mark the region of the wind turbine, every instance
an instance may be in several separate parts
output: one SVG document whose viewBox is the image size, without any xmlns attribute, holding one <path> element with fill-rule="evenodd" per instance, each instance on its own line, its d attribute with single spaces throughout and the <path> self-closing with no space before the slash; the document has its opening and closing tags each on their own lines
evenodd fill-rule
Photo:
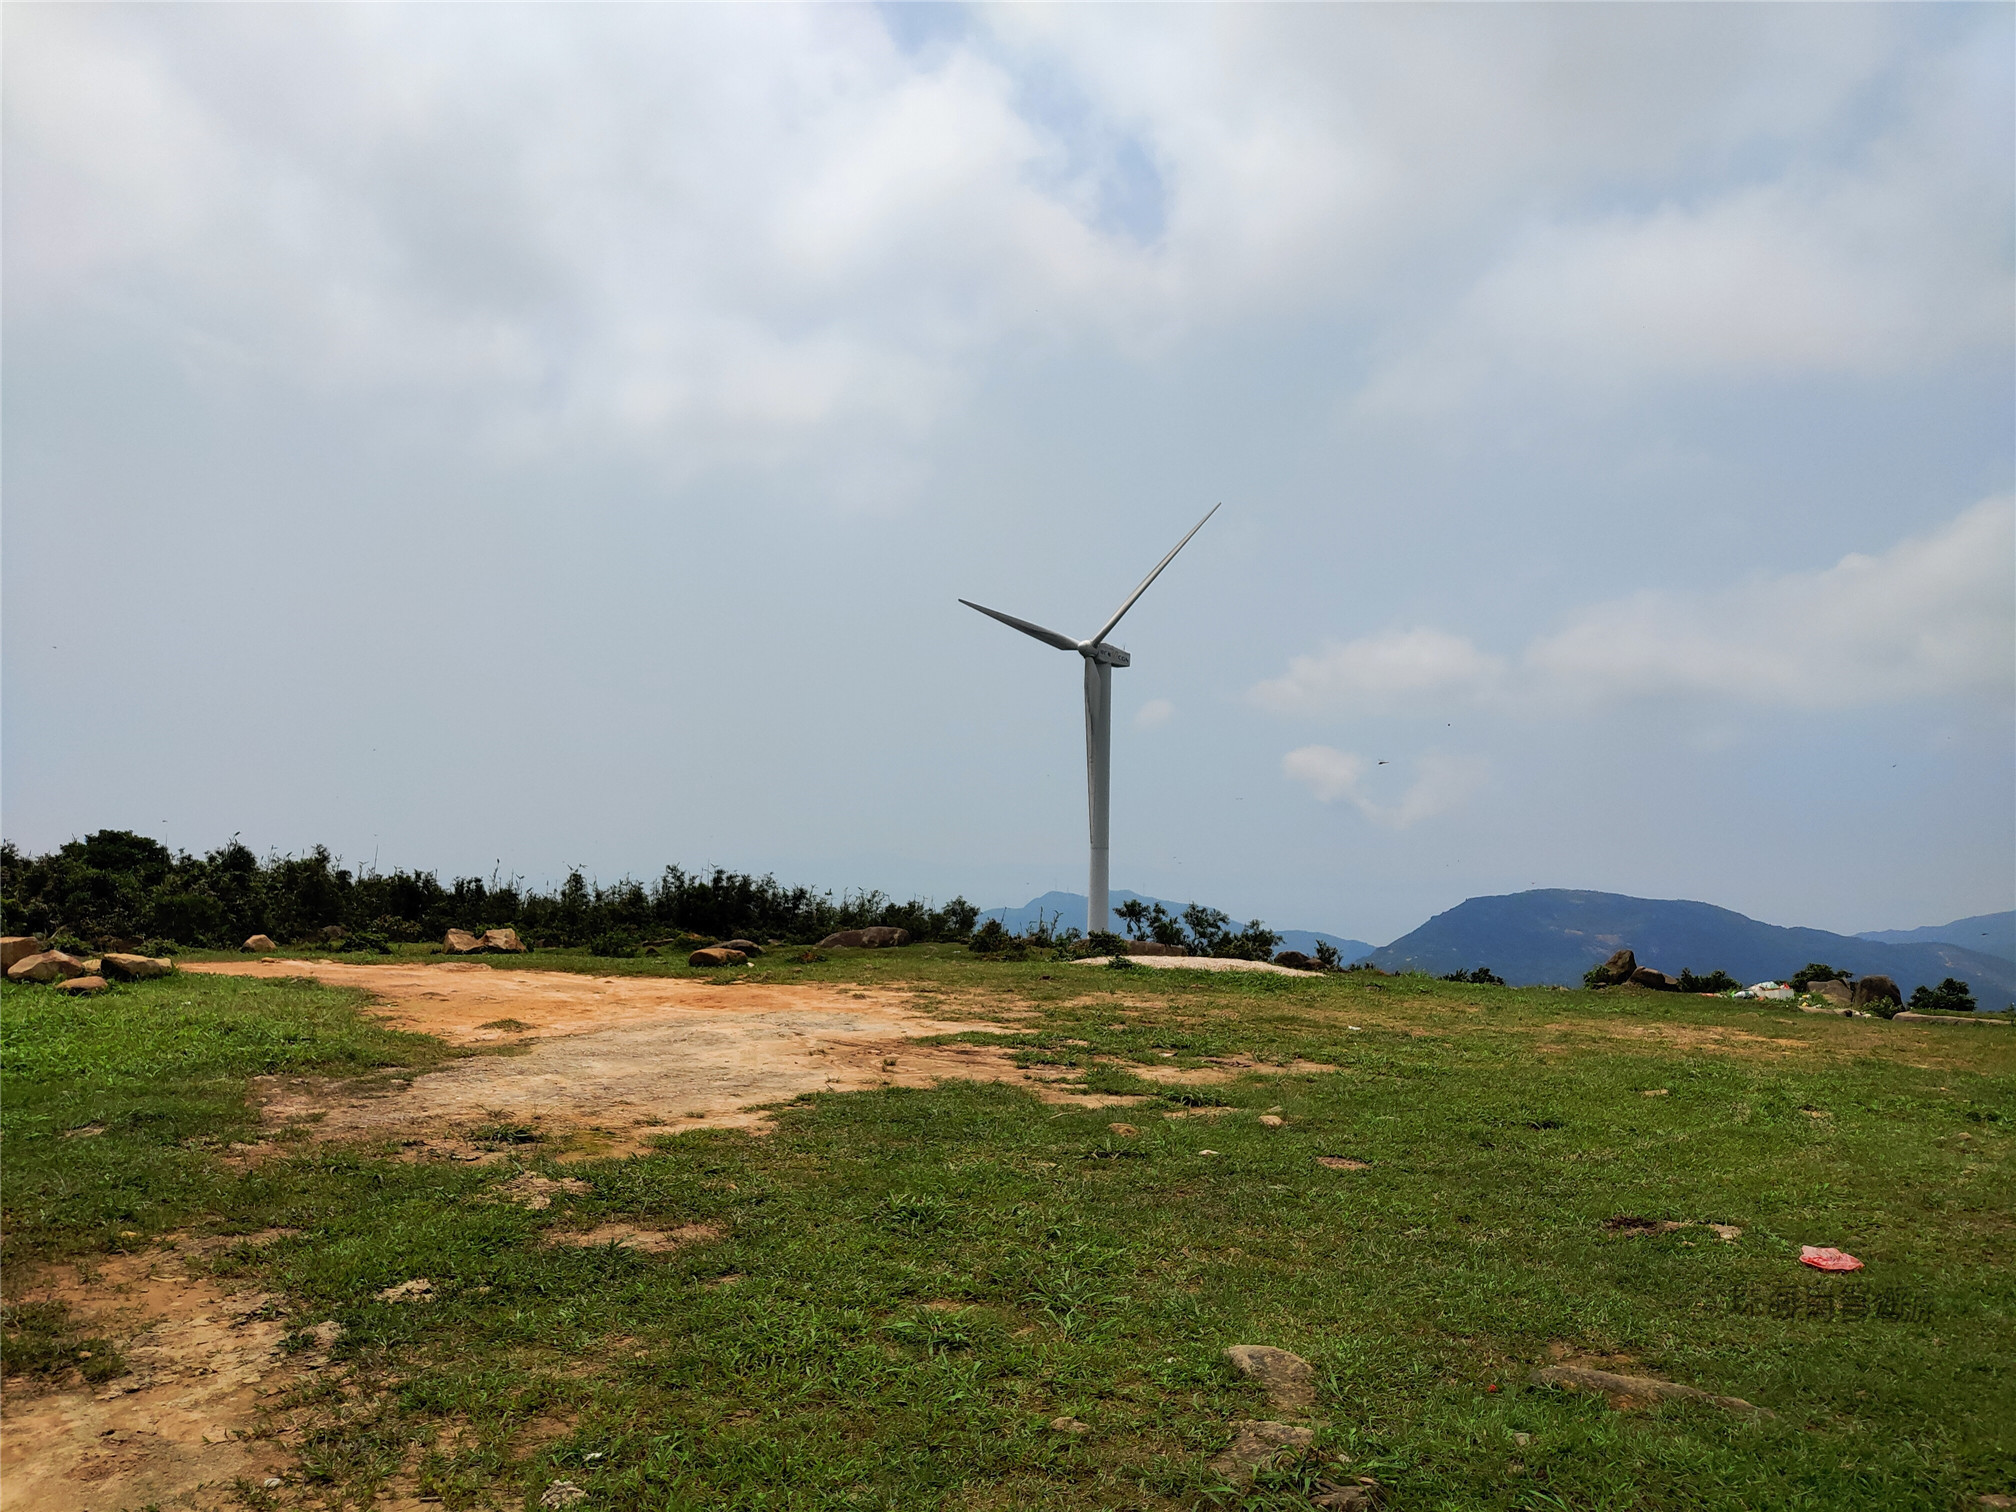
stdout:
<svg viewBox="0 0 2016 1512">
<path fill-rule="evenodd" d="M 1109 798 L 1110 785 L 1111 669 L 1132 664 L 1127 651 L 1104 644 L 1121 619 L 1220 506 L 1216 504 L 1157 565 L 1092 638 L 1082 641 L 965 599 L 959 602 L 1060 650 L 1075 651 L 1083 658 L 1090 855 L 1087 933 L 1106 932 L 1108 924 Z"/>
</svg>

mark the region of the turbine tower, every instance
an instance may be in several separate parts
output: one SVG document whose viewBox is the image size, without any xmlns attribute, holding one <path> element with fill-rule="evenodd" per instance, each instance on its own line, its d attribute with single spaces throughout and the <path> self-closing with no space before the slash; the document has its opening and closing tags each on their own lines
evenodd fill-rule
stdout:
<svg viewBox="0 0 2016 1512">
<path fill-rule="evenodd" d="M 961 598 L 961 603 L 1060 650 L 1075 651 L 1083 658 L 1090 858 L 1087 933 L 1106 932 L 1108 925 L 1108 889 L 1111 704 L 1111 670 L 1132 664 L 1128 652 L 1104 643 L 1121 619 L 1219 507 L 1215 505 L 1157 565 L 1092 638 L 1083 641 Z"/>
</svg>

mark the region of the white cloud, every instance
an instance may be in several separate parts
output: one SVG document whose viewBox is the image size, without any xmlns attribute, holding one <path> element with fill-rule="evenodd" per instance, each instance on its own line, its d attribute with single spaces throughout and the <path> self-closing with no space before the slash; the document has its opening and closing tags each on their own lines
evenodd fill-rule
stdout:
<svg viewBox="0 0 2016 1512">
<path fill-rule="evenodd" d="M 1931 536 L 1906 540 L 1880 556 L 1850 555 L 1826 570 L 1760 579 L 1712 594 L 1651 591 L 1589 609 L 1564 630 L 1533 642 L 1521 662 L 1527 681 L 1560 697 L 1584 700 L 1701 695 L 1789 709 L 1843 708 L 1953 696 L 1986 697 L 2006 704 L 2016 688 L 2016 508 L 2007 498 L 1983 501 Z"/>
<path fill-rule="evenodd" d="M 1283 759 L 1283 772 L 1310 788 L 1319 801 L 1328 803 L 1344 798 L 1374 823 L 1397 830 L 1460 807 L 1486 780 L 1490 768 L 1482 758 L 1430 752 L 1415 762 L 1415 779 L 1390 800 L 1380 796 L 1385 784 L 1399 781 L 1397 773 L 1382 782 L 1381 764 L 1358 755 L 1319 744 L 1293 749 Z"/>
<path fill-rule="evenodd" d="M 1156 729 L 1168 723 L 1175 713 L 1175 705 L 1169 699 L 1151 699 L 1142 705 L 1134 717 L 1135 726 L 1142 730 Z"/>
<path fill-rule="evenodd" d="M 1713 371 L 1734 360 L 1866 366 L 1950 346 L 1971 328 L 2006 333 L 2005 164 L 1952 149 L 1981 133 L 1972 117 L 1916 130 L 1821 183 L 1797 165 L 1837 150 L 1843 113 L 1900 54 L 1900 22 L 1875 8 L 1814 21 L 1783 13 L 1473 11 L 980 9 L 940 45 L 906 52 L 871 7 L 556 7 L 489 16 L 423 8 L 23 9 L 8 25 L 9 318 L 81 304 L 179 334 L 194 366 L 229 361 L 291 385 L 454 396 L 485 446 L 522 455 L 572 443 L 643 451 L 681 476 L 718 465 L 770 469 L 817 456 L 824 487 L 915 475 L 904 454 L 965 406 L 992 355 L 1103 347 L 1136 360 L 1269 317 L 1359 319 L 1373 342 L 1430 354 L 1389 370 L 1382 393 L 1420 396 L 1509 351 L 1573 365 L 1619 354 Z M 1599 213 L 1625 181 L 1634 195 L 1715 181 L 1763 144 L 1794 167 L 1635 216 Z M 1137 224 L 1103 216 L 1121 155 L 1142 166 Z M 1918 85 L 1915 123 L 1961 92 Z M 1917 50 L 1993 46 L 1992 29 Z M 1448 335 L 1482 330 L 1484 356 Z"/>
<path fill-rule="evenodd" d="M 1649 381 L 1781 378 L 1801 374 L 1868 376 L 1923 372 L 1957 356 L 2003 348 L 2016 315 L 2016 287 L 2010 278 L 2006 194 L 2006 115 L 1969 76 L 1977 61 L 1964 49 L 1902 68 L 1909 80 L 1888 129 L 1849 152 L 1791 152 L 1775 173 L 1712 179 L 1634 206 L 1569 201 L 1541 212 L 1504 240 L 1467 292 L 1438 307 L 1424 324 L 1387 331 L 1389 358 L 1351 402 L 1348 413 L 1370 420 L 1437 415 L 1537 377 L 1608 398 Z"/>
<path fill-rule="evenodd" d="M 1421 629 L 1369 637 L 1293 659 L 1285 676 L 1257 684 L 1250 695 L 1263 707 L 1288 714 L 1415 708 L 1453 699 L 1539 708 L 1632 699 L 1707 698 L 1792 710 L 1845 708 L 1972 696 L 2005 705 L 2016 691 L 2016 503 L 1998 498 L 1980 502 L 1931 535 L 1905 540 L 1879 556 L 1849 555 L 1825 570 L 1762 577 L 1708 592 L 1653 590 L 1588 607 L 1562 629 L 1534 640 L 1514 663 L 1492 657 L 1460 635 Z"/>
<path fill-rule="evenodd" d="M 1252 696 L 1264 707 L 1284 714 L 1359 707 L 1387 708 L 1422 697 L 1476 692 L 1492 686 L 1504 673 L 1502 662 L 1481 652 L 1464 637 L 1430 629 L 1387 632 L 1341 644 L 1332 643 L 1319 653 L 1292 658 L 1287 674 L 1257 685 Z"/>
</svg>

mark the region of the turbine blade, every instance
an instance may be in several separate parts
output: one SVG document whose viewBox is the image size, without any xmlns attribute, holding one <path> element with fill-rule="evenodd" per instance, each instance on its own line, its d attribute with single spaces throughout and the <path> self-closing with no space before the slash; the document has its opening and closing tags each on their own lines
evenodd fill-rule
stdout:
<svg viewBox="0 0 2016 1512">
<path fill-rule="evenodd" d="M 960 598 L 961 603 L 1059 649 L 1074 651 L 1079 650 L 1079 642 L 1058 632 Z"/>
<path fill-rule="evenodd" d="M 1135 603 L 1190 540 L 1222 505 L 1221 503 L 1208 512 L 1157 565 L 1091 640 L 1090 645 L 1100 645 Z"/>
</svg>

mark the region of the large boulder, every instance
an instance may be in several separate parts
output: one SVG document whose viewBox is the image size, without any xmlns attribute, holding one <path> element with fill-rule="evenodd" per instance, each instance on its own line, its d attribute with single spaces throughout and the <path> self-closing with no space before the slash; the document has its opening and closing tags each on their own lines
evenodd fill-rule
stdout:
<svg viewBox="0 0 2016 1512">
<path fill-rule="evenodd" d="M 911 937 L 906 929 L 884 926 L 874 926 L 867 928 L 837 932 L 820 941 L 819 948 L 887 948 L 909 945 Z"/>
<path fill-rule="evenodd" d="M 20 961 L 41 951 L 40 941 L 32 936 L 0 938 L 0 972 L 7 972 Z"/>
<path fill-rule="evenodd" d="M 1879 1005 L 1887 1003 L 1894 1010 L 1901 1007 L 1903 1000 L 1900 990 L 1894 980 L 1885 975 L 1868 975 L 1862 977 L 1852 985 L 1851 1006 L 1855 1008 L 1871 1008 L 1879 1012 L 1883 1011 Z"/>
<path fill-rule="evenodd" d="M 175 970 L 173 962 L 165 958 L 154 958 L 139 954 L 119 953 L 108 953 L 100 960 L 101 971 L 104 976 L 120 981 L 136 981 L 167 976 Z"/>
<path fill-rule="evenodd" d="M 738 938 L 718 942 L 718 948 L 740 952 L 746 956 L 755 957 L 763 954 L 763 948 L 748 940 Z"/>
<path fill-rule="evenodd" d="M 497 928 L 488 930 L 482 936 L 479 948 L 486 951 L 502 953 L 524 953 L 527 948 L 521 941 L 513 928 Z"/>
<path fill-rule="evenodd" d="M 717 946 L 703 948 L 692 952 L 688 959 L 689 967 L 716 967 L 743 964 L 747 959 L 743 952 Z"/>
<path fill-rule="evenodd" d="M 1280 952 L 1273 957 L 1273 964 L 1297 970 L 1309 971 L 1320 969 L 1314 959 L 1300 951 L 1289 950 Z"/>
<path fill-rule="evenodd" d="M 1646 967 L 1638 967 L 1633 970 L 1629 979 L 1630 984 L 1651 990 L 1666 991 L 1678 991 L 1680 984 L 1676 978 Z"/>
<path fill-rule="evenodd" d="M 7 979 L 16 982 L 52 983 L 87 975 L 81 960 L 59 951 L 44 951 L 24 957 L 6 970 Z"/>
<path fill-rule="evenodd" d="M 96 975 L 81 975 L 56 983 L 56 991 L 70 995 L 89 996 L 105 990 L 108 984 L 103 977 Z"/>
<path fill-rule="evenodd" d="M 1591 974 L 1594 985 L 1620 985 L 1631 981 L 1638 968 L 1634 954 L 1630 949 L 1623 949 L 1616 952 Z"/>
<path fill-rule="evenodd" d="M 1122 949 L 1125 954 L 1132 956 L 1186 956 L 1189 952 L 1183 947 L 1150 940 L 1128 940 L 1123 942 Z"/>
<path fill-rule="evenodd" d="M 1822 997 L 1831 1003 L 1849 1007 L 1853 1000 L 1853 990 L 1850 983 L 1836 979 L 1812 980 L 1808 985 L 1807 991 L 1811 994 Z"/>
<path fill-rule="evenodd" d="M 455 954 L 475 953 L 483 949 L 483 942 L 481 938 L 465 930 L 451 928 L 445 933 L 443 947 L 448 953 Z"/>
<path fill-rule="evenodd" d="M 280 947 L 266 934 L 260 933 L 248 937 L 241 947 L 241 951 L 259 953 L 275 951 Z"/>
</svg>

